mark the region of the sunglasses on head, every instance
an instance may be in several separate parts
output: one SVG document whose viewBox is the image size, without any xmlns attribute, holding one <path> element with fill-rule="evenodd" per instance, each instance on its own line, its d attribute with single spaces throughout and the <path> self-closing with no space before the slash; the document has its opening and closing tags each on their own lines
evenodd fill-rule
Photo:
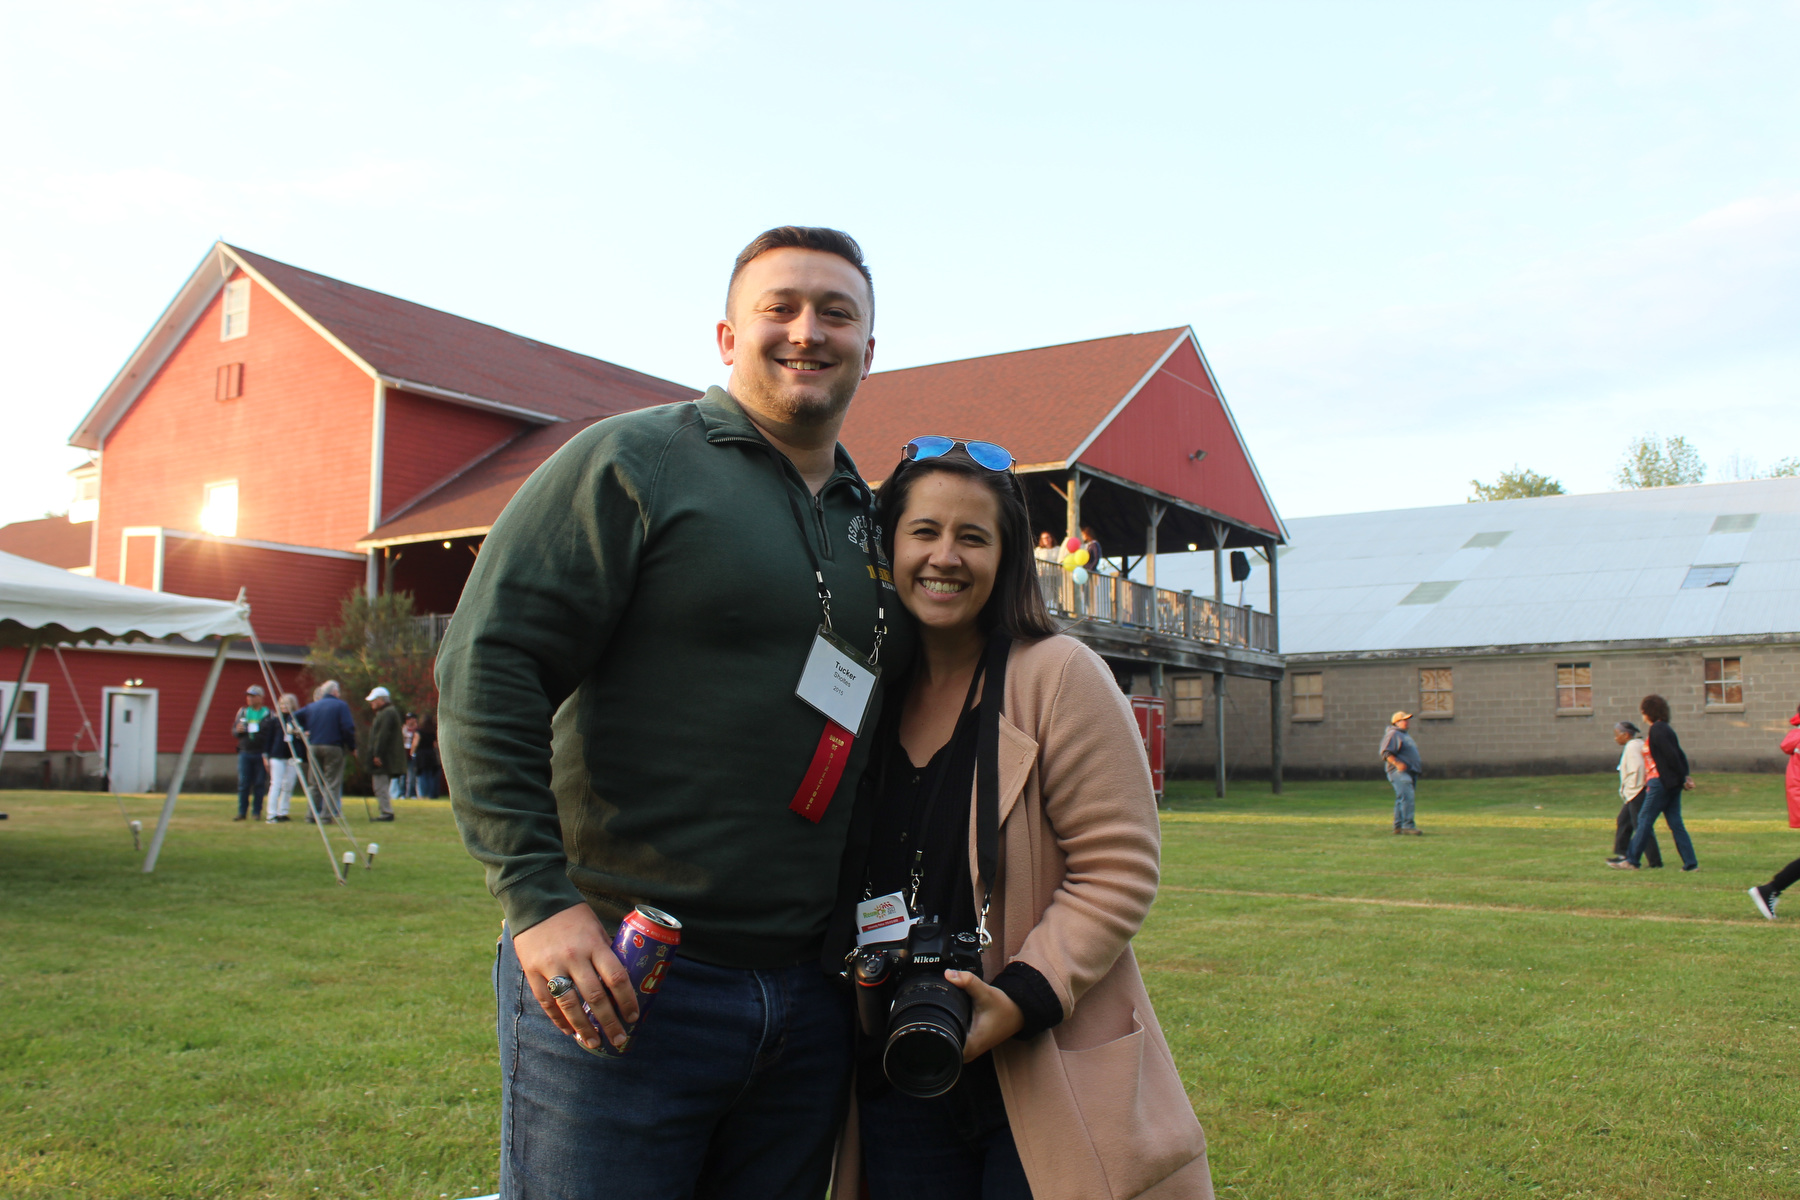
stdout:
<svg viewBox="0 0 1800 1200">
<path fill-rule="evenodd" d="M 1015 461 L 1010 452 L 998 445 L 990 442 L 959 439 L 936 435 L 917 437 L 907 443 L 903 450 L 905 460 L 916 462 L 944 456 L 960 445 L 971 460 L 990 471 L 1003 472 L 1011 469 Z"/>
</svg>

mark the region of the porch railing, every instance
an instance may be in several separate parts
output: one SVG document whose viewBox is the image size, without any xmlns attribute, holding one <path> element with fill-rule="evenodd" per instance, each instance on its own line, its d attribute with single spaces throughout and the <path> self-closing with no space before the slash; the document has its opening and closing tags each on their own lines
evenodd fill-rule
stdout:
<svg viewBox="0 0 1800 1200">
<path fill-rule="evenodd" d="M 1276 646 L 1271 615 L 1245 607 L 1217 604 L 1212 598 L 1158 588 L 1112 575 L 1093 573 L 1080 585 L 1058 564 L 1040 561 L 1037 565 L 1040 588 L 1053 616 L 1119 625 L 1212 644 L 1273 652 Z"/>
<path fill-rule="evenodd" d="M 445 636 L 451 620 L 451 614 L 429 614 L 412 617 L 412 619 L 425 635 L 431 648 L 435 650 Z"/>
</svg>

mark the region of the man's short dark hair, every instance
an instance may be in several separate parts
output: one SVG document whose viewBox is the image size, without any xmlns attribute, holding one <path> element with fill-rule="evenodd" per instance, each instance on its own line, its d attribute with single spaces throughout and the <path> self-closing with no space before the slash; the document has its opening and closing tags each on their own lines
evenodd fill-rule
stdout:
<svg viewBox="0 0 1800 1200">
<path fill-rule="evenodd" d="M 1666 699 L 1658 694 L 1650 694 L 1645 696 L 1640 703 L 1640 712 L 1651 722 L 1669 722 L 1671 713 L 1669 704 Z"/>
<path fill-rule="evenodd" d="M 764 231 L 743 248 L 736 258 L 727 291 L 727 309 L 729 313 L 731 291 L 738 277 L 748 264 L 765 253 L 784 248 L 798 248 L 819 251 L 835 255 L 851 263 L 863 277 L 869 289 L 872 321 L 873 299 L 872 277 L 857 241 L 843 231 L 825 227 L 781 226 Z"/>
</svg>

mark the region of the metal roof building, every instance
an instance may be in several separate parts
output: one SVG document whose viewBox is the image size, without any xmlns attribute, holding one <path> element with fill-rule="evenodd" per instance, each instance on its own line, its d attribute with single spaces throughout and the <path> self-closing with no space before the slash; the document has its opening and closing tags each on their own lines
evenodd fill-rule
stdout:
<svg viewBox="0 0 1800 1200">
<path fill-rule="evenodd" d="M 1617 756 L 1609 738 L 1613 721 L 1637 719 L 1638 702 L 1647 692 L 1665 694 L 1696 769 L 1765 769 L 1781 764 L 1776 747 L 1800 696 L 1800 478 L 1735 482 L 1289 519 L 1290 544 L 1280 550 L 1280 642 L 1290 673 L 1281 714 L 1226 708 L 1237 729 L 1227 758 L 1248 765 L 1264 760 L 1268 738 L 1286 738 L 1285 763 L 1302 774 L 1373 774 L 1369 743 L 1396 708 L 1419 713 L 1416 735 L 1441 771 L 1604 770 Z M 1163 586 L 1210 590 L 1211 564 L 1193 556 L 1168 556 L 1160 566 Z M 1185 770 L 1200 773 L 1212 738 L 1193 738 Z M 1245 595 L 1263 595 L 1265 563 L 1253 557 Z"/>
</svg>

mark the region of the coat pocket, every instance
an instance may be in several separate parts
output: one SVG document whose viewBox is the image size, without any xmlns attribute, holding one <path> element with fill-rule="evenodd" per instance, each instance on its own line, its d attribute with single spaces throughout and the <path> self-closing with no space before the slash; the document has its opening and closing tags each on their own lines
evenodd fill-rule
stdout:
<svg viewBox="0 0 1800 1200">
<path fill-rule="evenodd" d="M 1130 1033 L 1088 1049 L 1060 1051 L 1063 1066 L 1082 1119 L 1114 1200 L 1137 1196 L 1202 1154 L 1206 1142 L 1173 1063 L 1147 1033 L 1134 1008 Z"/>
</svg>

